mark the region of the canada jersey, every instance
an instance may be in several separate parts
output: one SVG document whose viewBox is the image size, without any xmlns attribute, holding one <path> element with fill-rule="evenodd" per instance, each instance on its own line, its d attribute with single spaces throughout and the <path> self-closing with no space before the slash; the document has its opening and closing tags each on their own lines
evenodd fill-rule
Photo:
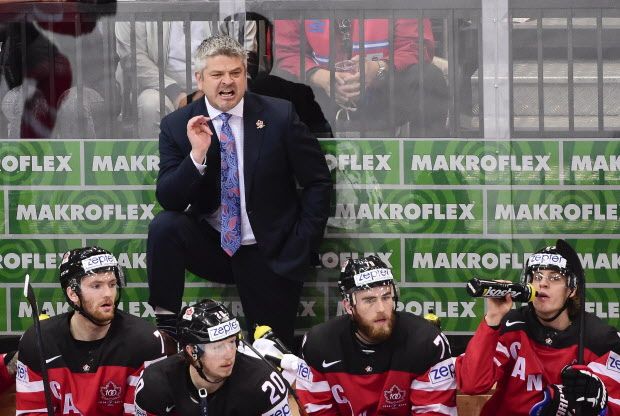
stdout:
<svg viewBox="0 0 620 416">
<path fill-rule="evenodd" d="M 117 310 L 115 316 L 105 337 L 101 340 L 91 342 L 75 341 L 70 333 L 69 324 L 72 313 L 65 313 L 40 322 L 43 341 L 54 415 L 80 415 L 89 416 L 134 415 L 133 400 L 134 390 L 143 368 L 150 363 L 163 357 L 163 345 L 159 333 L 153 325 L 141 319 Z M 39 351 L 37 350 L 34 328 L 30 327 L 25 333 L 19 344 L 19 357 L 16 381 L 16 415 L 47 414 L 40 364 Z"/>
<path fill-rule="evenodd" d="M 556 331 L 541 325 L 527 306 L 509 312 L 502 321 L 500 329 L 493 329 L 483 321 L 470 341 L 464 354 L 457 358 L 457 377 L 459 389 L 466 394 L 484 394 L 497 382 L 495 392 L 483 408 L 481 415 L 526 415 L 534 405 L 543 399 L 543 390 L 550 384 L 561 384 L 561 372 L 565 365 L 576 364 L 579 326 L 576 321 L 564 331 Z M 620 339 L 615 329 L 605 324 L 594 315 L 587 313 L 585 317 L 585 335 L 584 362 L 592 372 L 598 375 L 605 384 L 609 394 L 608 415 L 620 415 L 620 409 Z"/>
<path fill-rule="evenodd" d="M 297 393 L 308 414 L 313 416 L 324 415 L 426 415 L 456 415 L 454 367 L 447 338 L 437 328 L 420 317 L 405 312 L 397 312 L 392 336 L 383 343 L 372 346 L 364 346 L 357 342 L 349 316 L 341 316 L 312 328 L 306 336 L 303 347 L 304 358 L 311 370 L 311 380 L 297 380 Z"/>
<path fill-rule="evenodd" d="M 286 416 L 291 414 L 288 402 L 288 391 L 280 375 L 258 359 L 237 352 L 232 373 L 217 391 L 207 396 L 209 415 L 245 416 L 252 415 L 271 415 Z M 149 367 L 144 373 L 136 389 L 135 406 L 137 416 L 167 415 L 182 416 L 200 416 L 198 393 L 190 379 L 188 366 L 182 354 L 179 353 Z"/>
</svg>

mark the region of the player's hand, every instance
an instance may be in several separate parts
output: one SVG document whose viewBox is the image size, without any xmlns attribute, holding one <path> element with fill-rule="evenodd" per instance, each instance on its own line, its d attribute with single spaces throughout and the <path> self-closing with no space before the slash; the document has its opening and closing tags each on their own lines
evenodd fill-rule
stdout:
<svg viewBox="0 0 620 416">
<path fill-rule="evenodd" d="M 485 298 L 487 311 L 485 317 L 486 323 L 490 326 L 495 326 L 499 325 L 502 319 L 511 309 L 513 305 L 513 301 L 509 294 L 502 298 Z M 504 283 L 513 283 L 505 280 L 496 280 L 497 282 Z"/>
<path fill-rule="evenodd" d="M 606 408 L 608 397 L 605 385 L 600 378 L 591 372 L 586 366 L 580 365 L 566 366 L 562 371 L 561 375 L 564 388 L 564 393 L 569 401 L 573 406 L 581 408 L 581 415 L 586 416 L 592 416 L 601 414 Z"/>
<path fill-rule="evenodd" d="M 280 367 L 280 362 L 284 354 L 280 349 L 275 342 L 269 339 L 263 338 L 259 338 L 254 341 L 252 345 L 255 349 L 261 353 L 265 358 L 267 358 L 278 367 Z"/>
<path fill-rule="evenodd" d="M 17 362 L 18 358 L 18 352 L 16 351 L 11 351 L 7 353 L 6 353 L 4 357 L 4 364 L 6 367 L 8 374 L 12 377 L 14 377 L 16 373 Z"/>
<path fill-rule="evenodd" d="M 191 151 L 193 159 L 200 164 L 205 158 L 211 143 L 211 139 L 213 134 L 208 124 L 209 118 L 200 114 L 190 119 L 187 124 L 187 136 L 190 142 L 192 149 Z"/>
<path fill-rule="evenodd" d="M 552 384 L 547 386 L 543 391 L 543 397 L 541 401 L 537 403 L 530 409 L 529 416 L 574 416 L 574 411 L 569 408 L 568 401 L 561 385 Z"/>
</svg>

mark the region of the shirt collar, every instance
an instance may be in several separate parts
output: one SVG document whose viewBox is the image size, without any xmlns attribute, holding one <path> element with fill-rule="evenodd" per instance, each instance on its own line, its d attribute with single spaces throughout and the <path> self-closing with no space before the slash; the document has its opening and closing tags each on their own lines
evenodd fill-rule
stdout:
<svg viewBox="0 0 620 416">
<path fill-rule="evenodd" d="M 207 110 L 209 115 L 212 120 L 216 119 L 223 112 L 213 107 L 209 102 L 205 95 L 204 99 L 206 104 Z M 244 98 L 242 98 L 240 102 L 234 107 L 230 110 L 226 112 L 234 116 L 243 117 L 243 112 Z"/>
</svg>

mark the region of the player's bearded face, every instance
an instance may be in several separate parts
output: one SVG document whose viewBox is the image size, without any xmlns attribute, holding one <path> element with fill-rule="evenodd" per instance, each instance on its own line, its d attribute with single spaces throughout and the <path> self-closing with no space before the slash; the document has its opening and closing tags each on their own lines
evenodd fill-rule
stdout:
<svg viewBox="0 0 620 416">
<path fill-rule="evenodd" d="M 110 271 L 83 277 L 80 284 L 81 294 L 80 299 L 81 305 L 85 312 L 89 314 L 96 322 L 104 324 L 111 321 L 114 317 L 115 309 L 115 302 L 117 291 L 117 280 L 114 272 Z"/>
<path fill-rule="evenodd" d="M 392 285 L 388 286 L 381 286 L 362 291 L 355 292 L 353 295 L 356 299 L 355 306 L 352 308 L 353 312 L 352 316 L 355 321 L 359 332 L 368 342 L 377 343 L 384 341 L 390 337 L 392 333 L 395 321 L 394 302 L 394 295 Z"/>
</svg>

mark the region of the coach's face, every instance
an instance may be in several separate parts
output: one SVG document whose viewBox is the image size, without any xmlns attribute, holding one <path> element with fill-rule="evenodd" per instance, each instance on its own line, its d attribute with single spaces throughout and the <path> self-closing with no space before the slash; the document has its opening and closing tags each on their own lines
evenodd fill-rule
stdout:
<svg viewBox="0 0 620 416">
<path fill-rule="evenodd" d="M 205 58 L 205 65 L 202 71 L 196 73 L 196 77 L 198 88 L 203 91 L 210 104 L 217 109 L 223 112 L 227 112 L 237 105 L 243 97 L 247 87 L 247 83 L 245 63 L 243 59 L 239 57 L 221 55 Z"/>
</svg>

